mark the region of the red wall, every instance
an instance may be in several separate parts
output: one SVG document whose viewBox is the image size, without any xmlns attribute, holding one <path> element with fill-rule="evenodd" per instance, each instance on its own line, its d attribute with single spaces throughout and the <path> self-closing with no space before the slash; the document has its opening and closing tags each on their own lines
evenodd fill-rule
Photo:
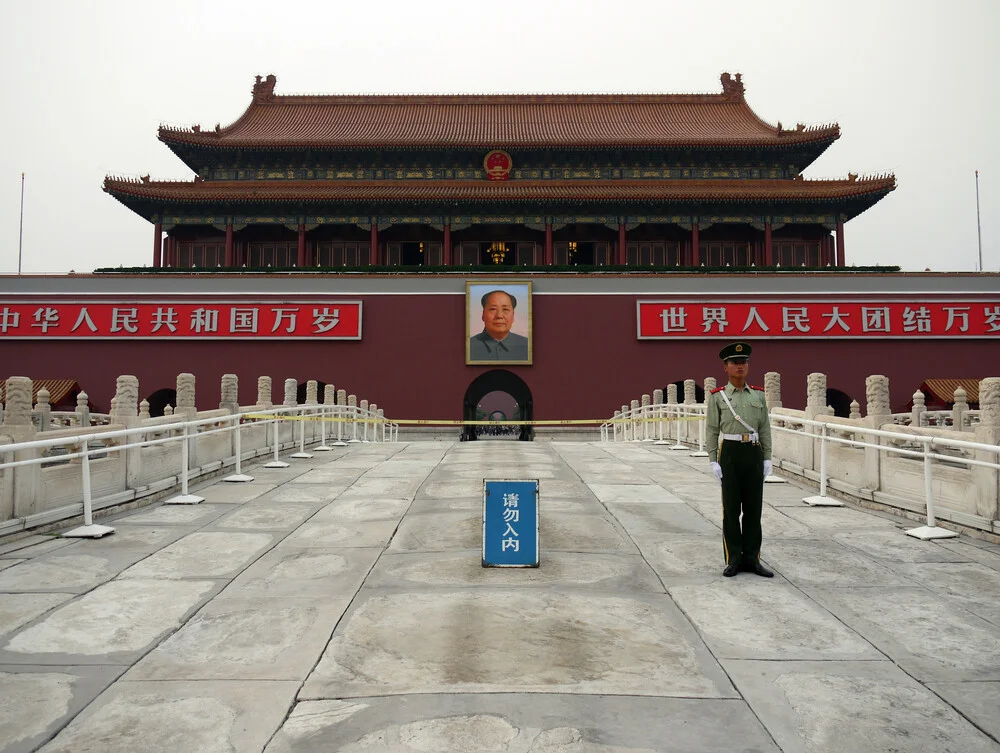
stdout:
<svg viewBox="0 0 1000 753">
<path fill-rule="evenodd" d="M 354 295 L 363 300 L 363 340 L 342 342 L 198 341 L 154 342 L 0 341 L 0 377 L 76 378 L 99 411 L 107 411 L 118 374 L 137 375 L 142 398 L 161 388 L 175 388 L 177 373 L 188 371 L 197 377 L 197 405 L 202 409 L 218 407 L 222 373 L 239 375 L 241 405 L 256 402 L 256 378 L 263 374 L 273 377 L 273 401 L 282 402 L 284 378 L 317 379 L 379 404 L 390 418 L 462 419 L 462 399 L 470 381 L 491 367 L 465 365 L 465 295 Z M 725 340 L 665 342 L 636 340 L 636 300 L 644 295 L 546 295 L 534 294 L 533 366 L 498 366 L 516 372 L 532 389 L 536 419 L 606 418 L 625 402 L 675 381 L 693 377 L 700 385 L 706 376 L 723 377 L 717 354 Z M 1000 351 L 995 340 L 852 340 L 835 341 L 755 340 L 750 382 L 762 384 L 765 371 L 778 371 L 782 377 L 782 396 L 785 407 L 804 408 L 808 372 L 827 373 L 829 388 L 842 390 L 865 407 L 865 377 L 871 374 L 889 375 L 893 410 L 901 410 L 924 379 L 933 377 L 978 378 L 1000 375 Z"/>
</svg>

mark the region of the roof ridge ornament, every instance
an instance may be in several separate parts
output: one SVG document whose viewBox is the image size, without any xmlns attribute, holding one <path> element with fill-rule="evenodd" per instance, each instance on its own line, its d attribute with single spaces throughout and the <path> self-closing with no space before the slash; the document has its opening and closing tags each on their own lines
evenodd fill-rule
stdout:
<svg viewBox="0 0 1000 753">
<path fill-rule="evenodd" d="M 728 99 L 736 100 L 740 100 L 744 99 L 745 89 L 741 79 L 741 73 L 737 73 L 733 76 L 727 72 L 723 72 L 720 77 L 723 90 L 723 96 Z"/>
<path fill-rule="evenodd" d="M 273 101 L 276 82 L 276 78 L 274 74 L 268 74 L 264 80 L 259 74 L 255 78 L 255 83 L 252 90 L 253 100 L 256 103 Z"/>
</svg>

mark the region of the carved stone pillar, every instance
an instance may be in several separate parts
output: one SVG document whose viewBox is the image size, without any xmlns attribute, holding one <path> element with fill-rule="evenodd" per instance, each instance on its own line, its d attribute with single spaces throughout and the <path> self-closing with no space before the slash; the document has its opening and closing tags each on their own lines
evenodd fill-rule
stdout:
<svg viewBox="0 0 1000 753">
<path fill-rule="evenodd" d="M 49 402 L 50 394 L 46 389 L 43 388 L 38 391 L 35 408 L 35 412 L 38 416 L 38 430 L 42 432 L 51 430 L 51 406 Z"/>
<path fill-rule="evenodd" d="M 910 425 L 914 427 L 918 427 L 927 425 L 926 410 L 926 403 L 924 394 L 918 389 L 912 396 L 913 405 L 911 412 L 911 416 Z"/>
<path fill-rule="evenodd" d="M 696 384 L 694 379 L 686 379 L 684 382 L 684 404 L 688 405 L 692 405 L 696 404 Z"/>
<path fill-rule="evenodd" d="M 257 406 L 264 409 L 273 407 L 272 396 L 272 379 L 268 376 L 259 376 L 257 383 Z"/>
<path fill-rule="evenodd" d="M 715 377 L 705 377 L 703 384 L 703 394 L 704 392 L 703 400 L 707 403 L 709 396 L 713 390 L 715 390 L 717 386 L 717 381 Z"/>
<path fill-rule="evenodd" d="M 180 373 L 177 378 L 177 386 L 176 390 L 177 398 L 177 402 L 175 414 L 182 414 L 192 419 L 197 411 L 196 406 L 196 383 L 195 376 L 190 373 Z"/>
<path fill-rule="evenodd" d="M 307 380 L 306 389 L 306 394 L 305 405 L 318 405 L 318 384 L 316 380 Z"/>
<path fill-rule="evenodd" d="M 298 405 L 297 398 L 297 381 L 293 378 L 289 378 L 284 381 L 284 400 L 283 405 L 289 407 Z"/>
<path fill-rule="evenodd" d="M 0 471 L 0 520 L 8 520 L 14 517 L 23 517 L 38 512 L 40 488 L 40 465 L 34 464 Z M 5 383 L 5 406 L 0 434 L 9 437 L 13 443 L 30 441 L 37 437 L 32 420 L 32 379 L 25 377 L 9 377 Z M 39 455 L 37 449 L 15 453 L 12 459 L 16 461 L 33 459 Z"/>
<path fill-rule="evenodd" d="M 826 374 L 815 372 L 809 374 L 807 378 L 807 395 L 806 418 L 814 419 L 818 416 L 822 416 L 826 415 L 826 402 L 827 380 Z"/>
<path fill-rule="evenodd" d="M 221 398 L 219 408 L 227 411 L 231 413 L 236 413 L 239 411 L 238 388 L 238 376 L 235 374 L 223 374 L 221 382 Z"/>
<path fill-rule="evenodd" d="M 974 430 L 974 442 L 995 445 L 1000 444 L 1000 377 L 990 377 L 982 380 L 979 389 L 980 423 Z M 995 521 L 1000 520 L 1000 472 L 989 468 L 973 467 L 977 498 L 977 513 L 988 520 Z M 988 462 L 995 462 L 996 454 L 983 452 L 975 454 L 976 459 Z"/>
<path fill-rule="evenodd" d="M 135 419 L 138 415 L 138 404 L 139 382 L 137 377 L 129 375 L 123 375 L 118 377 L 116 385 L 116 392 L 111 417 L 113 423 L 129 424 L 128 419 Z"/>
<path fill-rule="evenodd" d="M 766 403 L 769 410 L 782 407 L 780 378 L 780 373 L 776 372 L 766 372 L 764 382 Z"/>
<path fill-rule="evenodd" d="M 324 388 L 324 394 L 323 405 L 336 405 L 336 390 L 335 386 L 331 384 L 327 384 Z"/>
<path fill-rule="evenodd" d="M 77 396 L 77 407 L 76 412 L 78 425 L 84 428 L 89 427 L 91 422 L 89 404 L 89 395 L 85 392 L 81 391 Z"/>
<path fill-rule="evenodd" d="M 960 386 L 954 391 L 953 398 L 952 421 L 952 428 L 956 431 L 965 431 L 964 424 L 965 416 L 969 410 L 966 391 Z"/>
<path fill-rule="evenodd" d="M 676 405 L 678 401 L 678 392 L 676 384 L 668 384 L 666 392 L 667 398 L 666 403 L 669 405 Z"/>
</svg>

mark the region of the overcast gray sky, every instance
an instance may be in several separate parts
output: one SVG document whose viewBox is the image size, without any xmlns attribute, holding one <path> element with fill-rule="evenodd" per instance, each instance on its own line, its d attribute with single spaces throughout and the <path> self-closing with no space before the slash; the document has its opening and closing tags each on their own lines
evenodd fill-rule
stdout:
<svg viewBox="0 0 1000 753">
<path fill-rule="evenodd" d="M 3 2 L 0 60 L 7 77 L 0 141 L 0 274 L 17 272 L 21 172 L 25 178 L 22 269 L 26 273 L 61 273 L 151 263 L 152 227 L 100 190 L 104 175 L 152 176 L 154 180 L 192 178 L 190 171 L 155 137 L 158 125 L 230 124 L 248 107 L 254 75 L 276 74 L 278 94 L 325 93 L 616 92 L 719 92 L 721 71 L 742 72 L 749 105 L 768 123 L 840 124 L 842 135 L 806 173 L 807 179 L 893 171 L 899 188 L 845 227 L 848 264 L 897 264 L 908 270 L 975 270 L 978 261 L 975 170 L 979 169 L 983 267 L 994 272 L 1000 268 L 1000 0 L 844 0 L 822 3 L 794 0 L 525 1 L 368 0 L 363 2 L 171 1 Z"/>
</svg>

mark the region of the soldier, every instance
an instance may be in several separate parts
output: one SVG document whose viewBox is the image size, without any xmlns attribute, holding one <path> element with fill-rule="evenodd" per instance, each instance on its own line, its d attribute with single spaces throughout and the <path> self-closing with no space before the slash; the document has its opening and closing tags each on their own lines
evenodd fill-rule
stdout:
<svg viewBox="0 0 1000 753">
<path fill-rule="evenodd" d="M 722 485 L 724 552 L 726 565 L 722 575 L 732 577 L 742 570 L 770 578 L 774 574 L 760 563 L 763 480 L 771 471 L 771 438 L 769 418 L 763 387 L 747 385 L 746 380 L 749 369 L 750 343 L 738 342 L 726 346 L 719 352 L 729 383 L 712 391 L 707 402 L 707 442 L 711 469 Z"/>
</svg>

